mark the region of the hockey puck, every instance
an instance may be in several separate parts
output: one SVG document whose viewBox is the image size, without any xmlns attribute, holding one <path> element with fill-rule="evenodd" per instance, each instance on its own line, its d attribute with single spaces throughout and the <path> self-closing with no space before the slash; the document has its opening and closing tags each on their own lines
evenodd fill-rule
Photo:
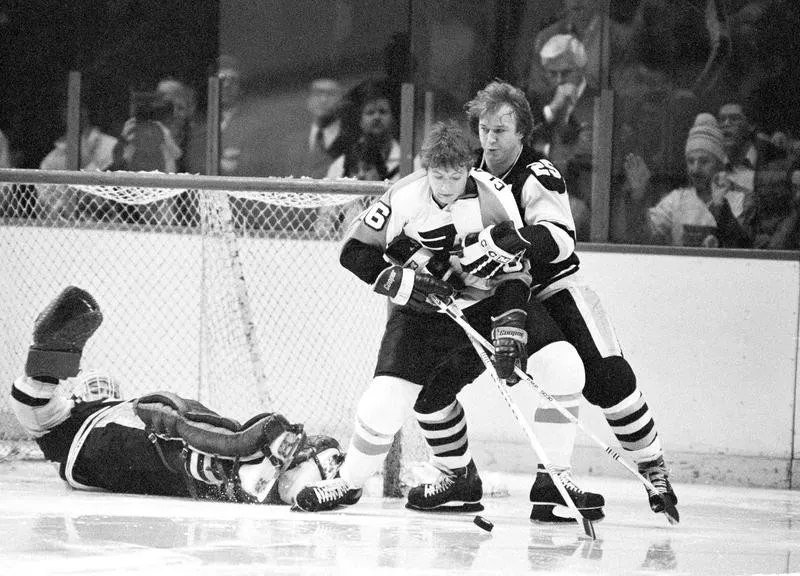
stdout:
<svg viewBox="0 0 800 576">
<path fill-rule="evenodd" d="M 473 521 L 477 526 L 488 532 L 491 532 L 494 526 L 492 522 L 485 518 L 479 515 L 476 515 Z"/>
</svg>

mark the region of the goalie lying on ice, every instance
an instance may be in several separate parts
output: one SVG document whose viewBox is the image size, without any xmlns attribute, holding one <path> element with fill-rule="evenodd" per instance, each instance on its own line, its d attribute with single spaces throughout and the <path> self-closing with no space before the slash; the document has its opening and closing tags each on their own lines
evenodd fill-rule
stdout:
<svg viewBox="0 0 800 576">
<path fill-rule="evenodd" d="M 337 440 L 327 436 L 306 436 L 302 424 L 292 424 L 279 413 L 260 413 L 243 424 L 220 415 L 195 400 L 162 391 L 123 401 L 118 381 L 100 372 L 80 372 L 80 360 L 84 345 L 103 321 L 97 301 L 86 291 L 70 285 L 38 315 L 24 375 L 12 384 L 11 405 L 20 424 L 36 441 L 47 459 L 58 464 L 60 476 L 73 488 L 139 494 L 177 496 L 251 503 L 292 504 L 297 491 L 310 481 L 333 478 L 343 458 Z"/>
</svg>

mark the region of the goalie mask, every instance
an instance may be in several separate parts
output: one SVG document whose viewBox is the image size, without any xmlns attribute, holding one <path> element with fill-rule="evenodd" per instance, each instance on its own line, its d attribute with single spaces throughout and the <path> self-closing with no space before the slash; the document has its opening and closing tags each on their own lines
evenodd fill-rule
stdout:
<svg viewBox="0 0 800 576">
<path fill-rule="evenodd" d="M 335 477 L 344 459 L 344 455 L 340 449 L 338 441 L 331 437 L 323 435 L 312 435 L 307 438 L 305 445 L 298 450 L 290 467 L 279 476 L 277 483 L 278 495 L 281 501 L 288 504 L 293 504 L 297 493 L 304 487 L 311 483 Z"/>
<path fill-rule="evenodd" d="M 81 374 L 76 385 L 73 389 L 72 396 L 76 402 L 90 402 L 108 400 L 121 400 L 122 396 L 120 384 L 118 380 L 107 373 L 100 371 L 93 370 Z"/>
</svg>

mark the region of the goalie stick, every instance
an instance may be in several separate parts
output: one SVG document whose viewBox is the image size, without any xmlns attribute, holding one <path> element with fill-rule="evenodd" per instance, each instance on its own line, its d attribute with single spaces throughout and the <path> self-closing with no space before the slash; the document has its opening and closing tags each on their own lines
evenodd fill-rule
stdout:
<svg viewBox="0 0 800 576">
<path fill-rule="evenodd" d="M 575 424 L 608 455 L 614 460 L 618 462 L 640 481 L 650 493 L 659 497 L 664 507 L 663 512 L 671 525 L 679 523 L 680 517 L 676 507 L 656 489 L 650 481 L 631 465 L 614 449 L 589 430 L 573 415 L 548 393 L 535 382 L 532 377 L 525 372 L 519 367 L 515 367 L 515 373 L 523 380 L 529 383 L 537 393 L 545 399 L 566 418 Z M 462 327 L 469 337 L 473 345 L 478 344 L 490 353 L 494 353 L 494 346 L 479 333 L 465 318 L 462 311 L 452 300 L 448 304 L 435 296 L 430 296 L 431 301 Z"/>
</svg>

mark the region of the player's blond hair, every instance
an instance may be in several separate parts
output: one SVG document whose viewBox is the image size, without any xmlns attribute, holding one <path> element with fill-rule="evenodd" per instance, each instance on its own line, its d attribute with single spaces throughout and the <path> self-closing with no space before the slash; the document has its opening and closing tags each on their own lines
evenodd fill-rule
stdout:
<svg viewBox="0 0 800 576">
<path fill-rule="evenodd" d="M 472 166 L 474 159 L 474 154 L 468 137 L 454 120 L 444 122 L 437 122 L 433 127 L 423 143 L 420 155 L 421 166 L 426 169 L 430 167 L 454 167 L 458 168 Z"/>
</svg>

